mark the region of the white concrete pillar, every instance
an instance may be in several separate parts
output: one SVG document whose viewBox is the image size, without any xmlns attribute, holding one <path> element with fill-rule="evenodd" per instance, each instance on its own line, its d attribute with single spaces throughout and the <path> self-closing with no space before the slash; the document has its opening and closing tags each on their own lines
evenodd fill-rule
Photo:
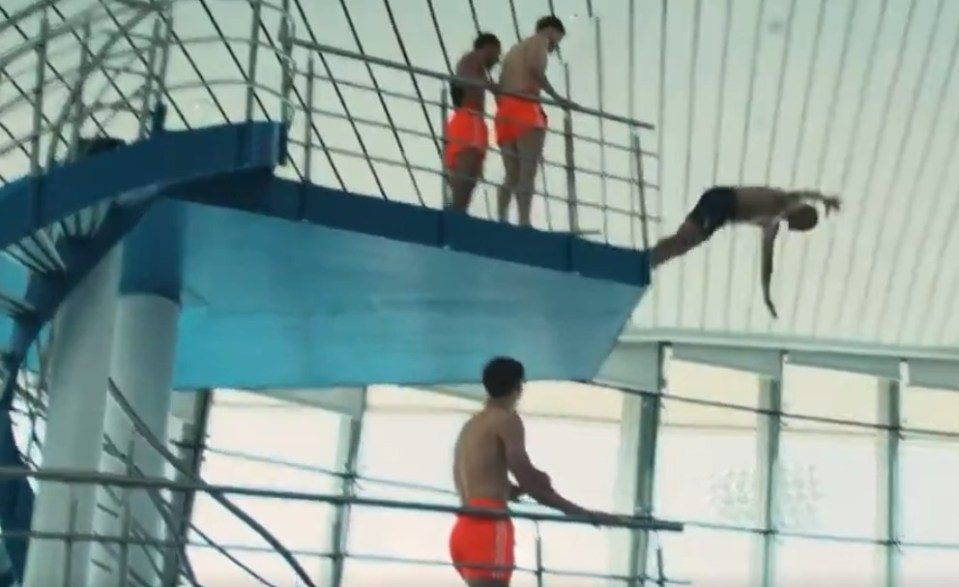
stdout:
<svg viewBox="0 0 959 587">
<path fill-rule="evenodd" d="M 98 469 L 101 457 L 103 424 L 114 327 L 115 305 L 121 254 L 116 247 L 83 280 L 61 306 L 54 320 L 54 337 L 50 351 L 49 392 L 49 408 L 43 448 L 43 468 L 70 468 L 90 471 Z M 83 587 L 86 583 L 91 551 L 89 542 L 66 543 L 62 540 L 48 540 L 33 538 L 29 548 L 24 580 L 24 587 Z M 70 486 L 55 482 L 40 482 L 32 522 L 33 531 L 89 534 L 92 528 L 96 487 L 87 485 Z"/>
<path fill-rule="evenodd" d="M 180 307 L 178 303 L 160 295 L 145 293 L 131 293 L 120 296 L 118 303 L 111 371 L 113 380 L 133 410 L 146 425 L 152 435 L 166 446 L 172 398 L 173 373 Z M 144 490 L 101 490 L 98 499 L 101 506 L 95 518 L 95 529 L 98 534 L 119 536 L 132 527 L 142 538 L 162 540 L 166 534 L 162 518 L 151 496 Z M 104 454 L 101 467 L 104 471 L 121 475 L 137 470 L 146 477 L 163 478 L 166 471 L 164 459 L 136 433 L 132 422 L 117 403 L 109 400 L 104 425 L 104 433 L 117 448 L 132 461 L 133 470 L 124 460 Z M 159 585 L 160 579 L 156 570 L 161 567 L 165 551 L 157 547 L 134 545 L 125 547 L 110 545 L 105 548 L 113 552 L 111 558 L 126 562 L 109 570 L 91 566 L 90 585 L 97 586 L 139 584 L 150 586 Z M 119 575 L 124 566 L 129 573 L 126 578 Z"/>
</svg>

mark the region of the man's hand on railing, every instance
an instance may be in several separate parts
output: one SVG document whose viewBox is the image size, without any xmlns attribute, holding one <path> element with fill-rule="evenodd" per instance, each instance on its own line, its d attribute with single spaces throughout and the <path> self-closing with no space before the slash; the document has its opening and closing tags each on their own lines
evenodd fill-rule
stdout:
<svg viewBox="0 0 959 587">
<path fill-rule="evenodd" d="M 586 514 L 586 517 L 593 526 L 598 527 L 602 527 L 614 525 L 622 525 L 628 521 L 629 517 L 603 512 L 591 511 Z"/>
</svg>

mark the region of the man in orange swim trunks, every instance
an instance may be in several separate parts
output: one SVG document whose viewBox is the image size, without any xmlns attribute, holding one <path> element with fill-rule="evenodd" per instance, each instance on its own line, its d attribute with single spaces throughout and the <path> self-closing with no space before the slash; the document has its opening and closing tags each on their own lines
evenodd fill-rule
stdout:
<svg viewBox="0 0 959 587">
<path fill-rule="evenodd" d="M 588 511 L 560 496 L 553 488 L 548 475 L 534 467 L 526 451 L 524 424 L 515 410 L 521 396 L 525 374 L 524 366 L 513 358 L 499 357 L 491 360 L 485 367 L 482 374 L 483 384 L 489 396 L 486 406 L 464 425 L 456 442 L 453 475 L 456 489 L 465 507 L 507 511 L 507 503 L 527 494 L 543 505 L 554 508 L 568 515 L 586 516 L 596 525 L 624 519 L 616 516 Z M 454 566 L 469 587 L 508 587 L 514 563 L 514 532 L 512 522 L 506 517 L 493 517 L 462 514 L 458 516 L 450 537 L 450 551 Z M 519 485 L 510 483 L 510 472 Z"/>
<path fill-rule="evenodd" d="M 485 89 L 481 86 L 462 85 L 453 81 L 449 90 L 454 111 L 446 126 L 446 143 L 444 151 L 444 161 L 451 192 L 450 209 L 463 212 L 468 210 L 477 181 L 482 175 L 483 164 L 488 146 L 488 131 L 485 119 Z M 495 35 L 483 32 L 474 41 L 473 50 L 461 56 L 456 68 L 456 77 L 474 80 L 479 84 L 489 84 L 489 70 L 498 63 L 501 52 L 501 43 Z"/>
<path fill-rule="evenodd" d="M 505 55 L 498 88 L 504 92 L 529 96 L 525 98 L 503 94 L 497 97 L 498 106 L 495 120 L 496 138 L 502 154 L 505 170 L 505 178 L 498 192 L 498 216 L 500 221 L 507 222 L 512 194 L 516 196 L 520 226 L 530 226 L 531 205 L 537 171 L 543 153 L 547 124 L 547 118 L 541 104 L 536 99 L 542 90 L 568 109 L 575 105 L 557 93 L 545 76 L 548 54 L 554 52 L 565 35 L 565 27 L 556 16 L 545 16 L 537 22 L 536 33 L 513 46 Z"/>
</svg>

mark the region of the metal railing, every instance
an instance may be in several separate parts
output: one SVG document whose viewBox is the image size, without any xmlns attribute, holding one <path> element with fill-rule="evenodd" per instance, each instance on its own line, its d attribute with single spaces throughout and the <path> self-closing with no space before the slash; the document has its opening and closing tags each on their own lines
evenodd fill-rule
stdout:
<svg viewBox="0 0 959 587">
<path fill-rule="evenodd" d="M 155 585 L 160 578 L 169 579 L 170 567 L 186 584 L 196 587 L 203 583 L 204 569 L 191 564 L 190 553 L 199 548 L 213 551 L 259 584 L 279 587 L 284 584 L 255 565 L 244 562 L 244 552 L 270 553 L 287 563 L 286 575 L 308 586 L 317 581 L 298 561 L 302 558 L 332 559 L 343 555 L 332 552 L 305 552 L 286 547 L 249 513 L 232 500 L 236 498 L 259 498 L 275 505 L 278 516 L 286 503 L 307 502 L 328 504 L 336 508 L 372 508 L 443 514 L 469 513 L 503 518 L 504 512 L 468 509 L 433 503 L 415 503 L 214 484 L 205 482 L 189 471 L 175 453 L 152 434 L 118 388 L 111 382 L 109 392 L 114 405 L 128 421 L 131 431 L 122 447 L 105 433 L 103 453 L 121 465 L 107 468 L 123 473 L 37 469 L 0 468 L 0 480 L 26 477 L 42 483 L 65 483 L 71 485 L 96 485 L 101 488 L 97 504 L 100 516 L 115 521 L 111 530 L 96 525 L 92 533 L 4 532 L 5 539 L 62 540 L 69 549 L 84 541 L 97 544 L 91 563 L 100 574 L 99 582 L 111 585 Z M 185 520 L 175 506 L 178 496 L 186 493 L 206 495 L 225 508 L 262 539 L 262 546 L 222 543 L 191 519 Z M 602 579 L 629 584 L 641 579 L 663 585 L 684 583 L 667 577 L 663 568 L 655 576 L 643 578 L 570 572 L 547 568 L 542 555 L 543 524 L 589 524 L 588 520 L 547 513 L 517 511 L 507 514 L 519 524 L 531 524 L 536 543 L 536 558 L 533 566 L 516 568 L 516 572 L 532 574 L 542 583 L 544 577 L 573 577 Z M 684 525 L 648 517 L 624 517 L 621 522 L 608 527 L 641 530 L 653 534 L 682 531 Z M 447 560 L 409 560 L 372 553 L 351 553 L 347 556 L 358 561 L 403 564 L 421 567 L 451 566 Z M 177 480 L 146 477 L 140 465 L 149 451 L 156 452 L 177 475 Z M 159 519 L 163 529 L 159 532 L 143 521 L 143 502 L 147 502 Z M 44 409 L 40 404 L 38 418 L 42 420 Z M 134 563 L 141 556 L 141 564 Z"/>
<path fill-rule="evenodd" d="M 542 523 L 592 525 L 588 519 L 552 514 L 528 512 L 510 512 L 419 503 L 296 492 L 237 486 L 215 485 L 197 481 L 191 482 L 84 471 L 42 469 L 38 471 L 25 471 L 21 469 L 0 468 L 0 481 L 25 477 L 32 478 L 40 482 L 63 483 L 70 486 L 93 485 L 123 491 L 122 503 L 129 504 L 131 494 L 140 491 L 152 494 L 157 502 L 161 501 L 160 492 L 196 492 L 214 496 L 251 497 L 298 502 L 324 503 L 339 507 L 346 506 L 447 514 L 454 515 L 463 514 L 480 517 L 507 518 L 532 522 L 535 526 L 537 559 L 535 568 L 516 570 L 535 573 L 541 586 L 544 575 L 560 575 L 609 579 L 627 584 L 638 578 L 584 573 L 562 573 L 545 569 L 542 563 Z M 179 538 L 153 538 L 134 532 L 136 526 L 125 512 L 122 534 L 116 535 L 32 531 L 6 537 L 36 540 L 62 540 L 69 549 L 79 542 L 118 545 L 118 573 L 122 573 L 118 585 L 145 583 L 145 578 L 130 577 L 126 564 L 132 546 L 183 553 L 192 542 Z M 622 522 L 608 524 L 603 527 L 660 532 L 681 532 L 682 524 L 647 518 L 624 518 Z M 645 578 L 662 585 L 684 583 L 667 579 L 661 568 L 657 577 Z M 232 550 L 245 547 L 226 547 L 209 541 L 210 545 L 228 556 Z M 422 565 L 450 565 L 437 561 L 410 561 Z M 392 560 L 387 557 L 361 556 L 359 560 Z M 255 575 L 255 569 L 245 569 L 266 585 L 272 584 Z M 333 555 L 322 553 L 311 553 L 315 556 L 328 557 Z M 313 584 L 310 578 L 299 577 L 309 585 Z M 195 577 L 189 580 L 195 585 Z"/>
<path fill-rule="evenodd" d="M 169 59 L 170 2 L 132 3 L 117 0 L 81 6 L 67 1 L 38 3 L 8 17 L 0 31 L 0 39 L 7 45 L 22 40 L 14 48 L 0 55 L 0 77 L 5 79 L 9 97 L 0 101 L 0 118 L 5 122 L 0 130 L 8 137 L 0 143 L 0 171 L 5 182 L 25 173 L 37 174 L 54 164 L 61 155 L 72 156 L 85 126 L 97 126 L 96 131 L 104 135 L 115 129 L 131 130 L 141 137 L 146 135 L 146 122 L 157 97 Z M 145 29 L 144 39 L 137 43 L 131 42 L 131 35 Z"/>
<path fill-rule="evenodd" d="M 93 133 L 130 139 L 147 137 L 158 104 L 169 106 L 171 129 L 256 119 L 282 120 L 290 126 L 288 165 L 278 173 L 360 194 L 375 193 L 383 198 L 442 208 L 449 177 L 442 160 L 447 109 L 445 87 L 454 76 L 309 40 L 297 34 L 295 25 L 305 18 L 289 0 L 226 0 L 134 2 L 105 0 L 92 6 L 76 0 L 48 0 L 14 13 L 1 13 L 0 44 L 15 47 L 0 56 L 0 85 L 14 90 L 0 95 L 0 184 L 29 173 L 41 173 L 62 155 L 71 156 L 81 135 Z M 645 161 L 658 156 L 642 146 L 651 125 L 597 109 L 580 108 L 572 112 L 565 109 L 551 126 L 535 192 L 534 224 L 542 229 L 577 233 L 610 244 L 633 248 L 649 248 L 649 224 L 660 220 L 647 209 L 647 192 L 660 189 L 644 176 Z M 493 148 L 475 200 L 486 200 L 486 208 L 473 204 L 473 215 L 494 218 L 488 195 L 503 182 Z M 216 15 L 251 10 L 252 24 L 241 32 L 222 30 Z M 379 82 L 373 70 L 408 76 L 417 90 L 412 93 Z M 200 18 L 209 19 L 216 34 L 204 34 L 191 23 Z M 595 135 L 573 130 L 602 121 L 601 132 Z M 555 102 L 533 98 L 551 109 Z M 225 47 L 230 59 L 217 58 Z M 364 69 L 370 76 L 354 75 Z"/>
<path fill-rule="evenodd" d="M 154 435 L 128 402 L 119 388 L 111 380 L 108 387 L 111 400 L 132 427 L 133 431 L 127 452 L 120 455 L 128 474 L 127 479 L 146 479 L 142 472 L 137 470 L 135 453 L 138 439 L 161 457 L 164 462 L 174 470 L 181 483 L 203 488 L 204 492 L 257 535 L 287 564 L 294 575 L 307 586 L 314 585 L 308 573 L 284 545 L 262 524 L 229 499 L 224 492 L 218 491 L 203 481 Z M 205 534 L 189 520 L 178 520 L 176 513 L 172 511 L 172 500 L 162 500 L 157 492 L 164 487 L 154 487 L 149 496 L 163 520 L 167 533 L 175 537 L 187 535 L 176 524 L 186 522 L 186 527 L 200 535 Z M 195 574 L 189 564 L 185 551 L 177 550 L 167 554 L 173 557 L 174 562 L 181 562 L 178 568 L 186 572 L 187 577 L 195 581 Z M 116 575 L 125 582 L 124 568 L 119 568 Z M 163 563 L 156 567 L 160 577 L 164 576 Z M 209 542 L 210 546 L 223 552 L 215 543 Z M 120 501 L 129 505 L 129 496 Z M 240 563 L 234 559 L 235 564 Z"/>
<path fill-rule="evenodd" d="M 517 96 L 551 107 L 563 106 L 545 98 L 505 92 L 472 79 L 458 77 L 324 44 L 293 39 L 288 87 L 281 90 L 292 98 L 297 115 L 302 110 L 305 120 L 292 120 L 291 151 L 303 157 L 306 181 L 323 182 L 312 172 L 318 160 L 326 160 L 331 166 L 338 157 L 366 162 L 372 175 L 391 172 L 389 185 L 410 186 L 405 190 L 386 190 L 379 180 L 380 196 L 436 208 L 446 204 L 446 183 L 450 175 L 443 161 L 443 149 L 451 140 L 443 131 L 449 110 L 445 87 L 452 82 L 505 95 Z M 648 224 L 660 219 L 648 213 L 646 191 L 659 189 L 643 176 L 644 160 L 657 155 L 642 148 L 642 133 L 653 128 L 647 123 L 588 108 L 562 109 L 561 124 L 547 127 L 547 147 L 540 162 L 539 184 L 533 193 L 543 201 L 542 228 L 584 234 L 606 243 L 637 248 L 649 248 Z M 417 88 L 429 87 L 437 93 L 422 91 L 415 95 L 383 88 L 375 83 L 333 75 L 331 61 L 338 59 L 358 66 L 408 74 Z M 573 130 L 575 121 L 589 119 L 610 122 L 609 134 L 621 136 L 620 141 L 578 133 Z M 580 194 L 580 186 L 591 181 L 622 196 L 591 201 Z M 383 140 L 376 145 L 397 145 L 394 154 L 381 153 L 363 140 L 365 130 L 392 135 L 393 141 Z M 350 101 L 336 105 L 316 97 L 323 90 L 343 94 L 351 92 Z M 478 191 L 499 187 L 506 180 L 502 177 L 480 178 Z M 597 164 L 589 165 L 575 157 L 587 148 L 596 148 Z M 347 137 L 345 132 L 324 132 L 336 126 L 337 121 L 348 121 L 354 137 Z M 622 154 L 619 165 L 612 165 L 604 155 L 607 151 Z M 420 186 L 437 184 L 429 178 L 439 178 L 440 190 L 425 190 Z M 322 57 L 327 73 L 317 72 L 317 59 Z M 498 157 L 487 156 L 487 168 L 496 167 Z M 426 112 L 426 122 L 435 119 L 437 123 L 423 126 L 420 111 Z M 351 112 L 358 106 L 363 109 L 363 117 Z M 486 213 L 479 216 L 494 217 L 487 202 Z M 424 98 L 423 94 L 439 95 L 439 100 Z M 483 116 L 491 125 L 493 117 L 484 111 Z M 355 138 L 355 147 L 341 146 Z M 498 148 L 490 147 L 490 153 L 502 155 Z M 388 116 L 391 111 L 404 113 L 399 117 Z M 294 90 L 304 84 L 306 90 Z"/>
</svg>

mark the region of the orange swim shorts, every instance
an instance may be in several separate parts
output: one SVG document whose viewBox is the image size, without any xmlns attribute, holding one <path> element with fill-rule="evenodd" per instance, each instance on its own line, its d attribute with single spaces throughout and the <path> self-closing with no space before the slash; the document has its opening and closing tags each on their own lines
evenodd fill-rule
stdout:
<svg viewBox="0 0 959 587">
<path fill-rule="evenodd" d="M 493 518 L 459 515 L 450 535 L 450 553 L 454 566 L 464 580 L 496 580 L 508 583 L 512 575 L 514 563 L 514 527 L 511 520 L 504 518 Z M 506 503 L 500 500 L 482 499 L 472 499 L 467 502 L 468 507 L 503 510 L 507 509 Z"/>
<path fill-rule="evenodd" d="M 488 129 L 482 113 L 474 109 L 468 108 L 457 108 L 446 124 L 446 143 L 444 157 L 444 162 L 447 169 L 454 169 L 457 157 L 464 149 L 475 149 L 480 151 L 481 158 L 485 158 L 489 143 Z"/>
<path fill-rule="evenodd" d="M 547 117 L 541 105 L 537 102 L 531 100 L 509 96 L 501 96 L 498 101 L 495 119 L 496 139 L 499 146 L 515 142 L 520 136 L 535 128 L 546 128 L 548 122 Z"/>
</svg>

